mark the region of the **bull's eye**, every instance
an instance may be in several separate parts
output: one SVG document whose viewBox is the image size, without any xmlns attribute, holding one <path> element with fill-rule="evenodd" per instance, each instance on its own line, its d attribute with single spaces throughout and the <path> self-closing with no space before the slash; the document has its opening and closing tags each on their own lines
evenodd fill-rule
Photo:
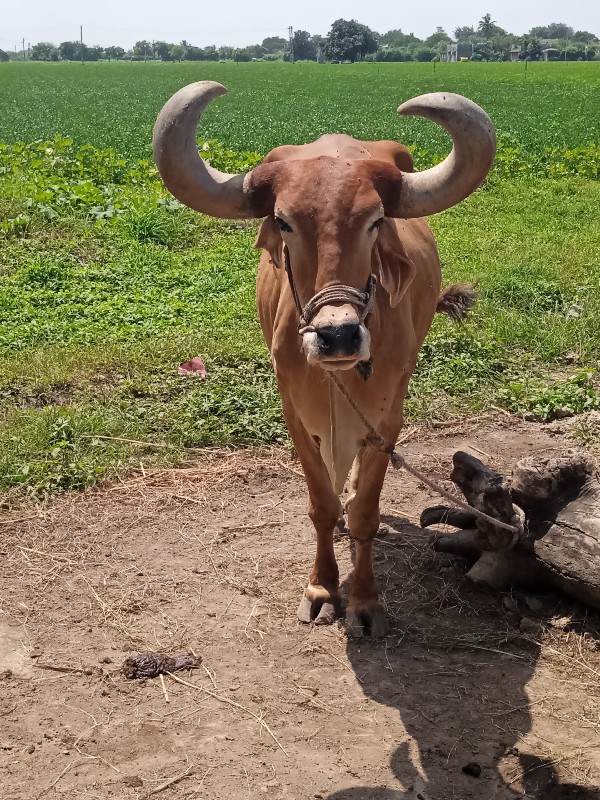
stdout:
<svg viewBox="0 0 600 800">
<path fill-rule="evenodd" d="M 290 225 L 284 220 L 281 217 L 275 216 L 275 221 L 281 230 L 285 232 L 293 232 L 293 231 Z"/>
<path fill-rule="evenodd" d="M 374 221 L 369 227 L 369 232 L 371 232 L 376 230 L 380 227 L 383 222 L 384 218 L 383 217 Z"/>
</svg>

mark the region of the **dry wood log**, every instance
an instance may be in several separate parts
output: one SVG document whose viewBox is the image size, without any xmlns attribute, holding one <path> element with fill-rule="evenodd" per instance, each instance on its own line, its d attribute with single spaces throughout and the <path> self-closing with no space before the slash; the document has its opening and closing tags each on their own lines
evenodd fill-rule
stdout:
<svg viewBox="0 0 600 800">
<path fill-rule="evenodd" d="M 454 534 L 435 534 L 434 549 L 469 558 L 475 562 L 468 573 L 469 580 L 497 589 L 505 589 L 516 583 L 527 587 L 552 586 L 593 607 L 600 608 L 600 482 L 593 463 L 581 451 L 571 450 L 558 457 L 534 456 L 521 459 L 514 468 L 511 478 L 507 479 L 470 455 L 460 451 L 454 454 L 451 478 L 460 489 L 470 505 L 498 519 L 518 526 L 519 532 L 515 536 L 463 511 L 437 506 L 426 509 L 421 516 L 422 527 L 438 524 L 453 525 L 461 530 Z"/>
</svg>

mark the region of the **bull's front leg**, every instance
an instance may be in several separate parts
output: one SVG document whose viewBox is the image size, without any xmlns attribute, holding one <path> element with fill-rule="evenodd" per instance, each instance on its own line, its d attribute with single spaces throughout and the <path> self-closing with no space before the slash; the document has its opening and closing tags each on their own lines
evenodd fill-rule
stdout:
<svg viewBox="0 0 600 800">
<path fill-rule="evenodd" d="M 341 503 L 334 491 L 325 465 L 316 442 L 290 407 L 284 401 L 283 405 L 287 426 L 303 468 L 309 494 L 308 513 L 316 532 L 316 556 L 309 580 L 298 609 L 298 618 L 303 622 L 321 624 L 333 623 L 336 616 L 336 610 L 339 606 L 339 572 L 333 545 L 333 536 L 338 522 L 342 515 Z"/>
<path fill-rule="evenodd" d="M 381 637 L 387 633 L 388 627 L 386 613 L 380 601 L 379 590 L 374 573 L 372 559 L 373 540 L 379 528 L 380 517 L 379 510 L 379 499 L 389 461 L 389 456 L 371 447 L 367 447 L 360 451 L 358 462 L 353 469 L 352 484 L 352 496 L 348 504 L 348 518 L 349 528 L 355 544 L 355 558 L 354 569 L 350 581 L 349 599 L 346 615 L 346 628 L 349 634 L 358 637 L 368 633 L 373 637 Z"/>
</svg>

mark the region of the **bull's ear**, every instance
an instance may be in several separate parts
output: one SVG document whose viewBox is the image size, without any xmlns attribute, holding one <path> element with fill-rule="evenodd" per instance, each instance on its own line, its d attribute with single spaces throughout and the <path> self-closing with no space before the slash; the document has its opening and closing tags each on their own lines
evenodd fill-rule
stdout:
<svg viewBox="0 0 600 800">
<path fill-rule="evenodd" d="M 390 296 L 390 305 L 396 308 L 414 278 L 416 271 L 414 263 L 406 253 L 398 235 L 396 227 L 393 221 L 386 218 L 380 225 L 377 239 L 373 249 L 374 272 L 378 273 L 380 284 Z"/>
<path fill-rule="evenodd" d="M 279 227 L 275 221 L 274 216 L 270 215 L 265 218 L 260 227 L 258 235 L 254 243 L 253 247 L 257 249 L 263 249 L 267 251 L 270 257 L 271 262 L 278 268 L 282 267 L 283 259 L 282 255 L 283 243 Z"/>
</svg>

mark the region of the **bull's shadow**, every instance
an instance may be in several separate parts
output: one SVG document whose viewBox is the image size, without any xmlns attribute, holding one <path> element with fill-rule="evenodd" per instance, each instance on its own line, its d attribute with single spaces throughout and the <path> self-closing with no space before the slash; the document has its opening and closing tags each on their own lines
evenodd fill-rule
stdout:
<svg viewBox="0 0 600 800">
<path fill-rule="evenodd" d="M 331 794 L 325 800 L 572 800 L 600 800 L 600 791 L 569 783 L 562 783 L 553 764 L 523 746 L 520 739 L 532 729 L 526 686 L 532 676 L 539 654 L 539 646 L 518 631 L 520 614 L 514 597 L 491 596 L 469 589 L 461 578 L 467 567 L 455 558 L 433 553 L 427 545 L 430 535 L 400 517 L 383 517 L 389 532 L 376 543 L 376 568 L 390 618 L 391 632 L 384 642 L 348 640 L 347 655 L 366 696 L 399 712 L 397 744 L 390 759 L 391 777 L 386 787 L 361 785 Z M 549 596 L 543 600 L 550 614 L 559 600 Z M 589 623 L 590 632 L 597 637 L 597 618 Z"/>
</svg>

